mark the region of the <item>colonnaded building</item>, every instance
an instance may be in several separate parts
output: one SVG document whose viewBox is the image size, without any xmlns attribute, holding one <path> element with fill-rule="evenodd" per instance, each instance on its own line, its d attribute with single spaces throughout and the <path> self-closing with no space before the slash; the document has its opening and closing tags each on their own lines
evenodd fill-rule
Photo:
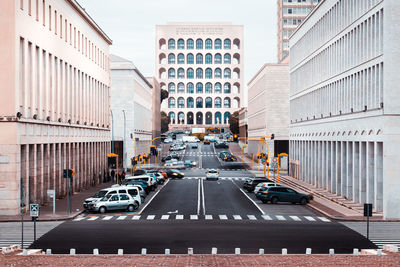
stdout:
<svg viewBox="0 0 400 267">
<path fill-rule="evenodd" d="M 63 169 L 74 169 L 76 174 L 72 180 L 72 191 L 78 191 L 100 181 L 106 170 L 106 155 L 110 150 L 109 89 L 110 84 L 109 53 L 110 39 L 75 0 L 43 0 L 39 1 L 17 0 L 1 0 L 0 5 L 1 40 L 0 47 L 2 57 L 0 61 L 0 151 L 0 215 L 18 215 L 20 204 L 21 180 L 24 186 L 23 197 L 25 205 L 32 203 L 44 203 L 48 201 L 47 190 L 54 189 L 58 199 L 66 194 Z"/>
<path fill-rule="evenodd" d="M 298 167 L 292 169 L 292 175 L 350 200 L 361 203 L 372 203 L 375 211 L 382 211 L 385 218 L 400 218 L 400 108 L 399 71 L 400 53 L 399 47 L 400 41 L 400 2 L 396 0 L 371 0 L 367 1 L 351 0 L 325 0 L 320 3 L 290 38 L 290 154 Z"/>
<path fill-rule="evenodd" d="M 240 109 L 243 99 L 244 84 L 243 79 L 243 26 L 235 25 L 228 23 L 192 23 L 185 22 L 181 23 L 171 23 L 156 26 L 156 71 L 162 89 L 168 90 L 169 98 L 163 102 L 162 110 L 170 116 L 170 128 L 188 129 L 194 127 L 211 127 L 224 128 L 229 126 L 229 115 Z"/>
</svg>

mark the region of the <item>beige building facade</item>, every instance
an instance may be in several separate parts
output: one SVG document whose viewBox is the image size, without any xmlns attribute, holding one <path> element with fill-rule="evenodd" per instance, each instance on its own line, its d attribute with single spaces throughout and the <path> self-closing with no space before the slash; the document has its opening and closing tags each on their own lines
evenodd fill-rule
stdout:
<svg viewBox="0 0 400 267">
<path fill-rule="evenodd" d="M 165 25 L 156 25 L 156 71 L 161 88 L 169 91 L 169 98 L 163 102 L 162 109 L 170 118 L 170 129 L 178 128 L 183 129 L 189 129 L 193 127 L 214 127 L 223 128 L 229 126 L 229 115 L 241 108 L 244 90 L 243 75 L 243 26 L 226 23 L 215 22 L 195 23 L 183 22 L 181 23 L 169 23 Z"/>
<path fill-rule="evenodd" d="M 113 43 L 75 0 L 55 1 L 2 0 L 0 4 L 0 23 L 4 26 L 0 28 L 2 59 L 0 63 L 0 129 L 0 215 L 13 215 L 19 213 L 21 188 L 23 183 L 23 200 L 25 204 L 34 203 L 44 204 L 48 201 L 47 190 L 55 189 L 57 199 L 66 195 L 66 183 L 62 175 L 63 169 L 74 169 L 76 173 L 71 183 L 72 191 L 78 191 L 102 180 L 106 170 L 106 155 L 110 150 L 109 88 L 110 84 L 109 59 L 109 46 Z"/>
</svg>

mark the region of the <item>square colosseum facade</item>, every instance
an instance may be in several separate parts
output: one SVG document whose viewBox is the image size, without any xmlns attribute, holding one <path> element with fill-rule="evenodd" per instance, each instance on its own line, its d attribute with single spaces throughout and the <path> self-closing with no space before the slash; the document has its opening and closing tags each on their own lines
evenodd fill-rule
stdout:
<svg viewBox="0 0 400 267">
<path fill-rule="evenodd" d="M 207 127 L 225 128 L 229 126 L 229 115 L 240 109 L 243 99 L 244 86 L 243 81 L 243 26 L 226 23 L 194 23 L 182 22 L 156 26 L 156 71 L 161 88 L 169 91 L 169 98 L 164 100 L 162 104 L 162 109 L 171 119 L 169 129 L 189 129 L 193 127 L 203 128 Z"/>
<path fill-rule="evenodd" d="M 21 181 L 24 186 L 23 201 L 28 208 L 30 203 L 44 204 L 49 201 L 46 190 L 55 189 L 57 199 L 66 196 L 66 184 L 62 174 L 63 169 L 74 169 L 76 173 L 71 184 L 73 192 L 88 188 L 91 184 L 101 182 L 106 170 L 106 155 L 110 150 L 109 88 L 110 84 L 109 57 L 109 46 L 112 42 L 107 36 L 75 0 L 45 0 L 41 1 L 19 0 L 2 0 L 0 4 L 1 15 L 0 19 L 1 25 L 8 25 L 0 28 L 2 59 L 0 63 L 0 91 L 1 95 L 0 104 L 0 215 L 14 215 L 20 212 Z"/>
</svg>

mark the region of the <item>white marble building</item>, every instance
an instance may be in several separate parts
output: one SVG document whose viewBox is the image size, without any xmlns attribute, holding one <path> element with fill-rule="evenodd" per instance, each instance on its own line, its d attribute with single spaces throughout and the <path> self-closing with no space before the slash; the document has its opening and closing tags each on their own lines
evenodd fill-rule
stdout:
<svg viewBox="0 0 400 267">
<path fill-rule="evenodd" d="M 374 209 L 382 212 L 385 218 L 400 218 L 400 103 L 399 77 L 400 57 L 399 47 L 400 41 L 400 2 L 396 0 L 350 0 L 325 0 L 318 5 L 304 22 L 293 34 L 290 39 L 290 154 L 292 161 L 291 175 L 359 203 L 373 203 Z"/>
</svg>

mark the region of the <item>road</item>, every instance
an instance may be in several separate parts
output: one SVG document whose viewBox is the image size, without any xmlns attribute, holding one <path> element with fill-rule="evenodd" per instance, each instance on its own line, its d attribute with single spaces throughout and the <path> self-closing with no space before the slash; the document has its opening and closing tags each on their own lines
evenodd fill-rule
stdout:
<svg viewBox="0 0 400 267">
<path fill-rule="evenodd" d="M 185 179 L 170 180 L 153 198 L 146 201 L 147 206 L 138 213 L 118 212 L 103 214 L 87 214 L 77 219 L 65 222 L 49 232 L 32 245 L 32 248 L 51 248 L 54 253 L 68 253 L 70 248 L 76 248 L 78 253 L 91 253 L 94 248 L 98 248 L 101 253 L 115 253 L 120 247 L 126 253 L 140 253 L 141 248 L 147 248 L 148 253 L 163 253 L 167 247 L 174 253 L 186 253 L 189 247 L 194 248 L 194 253 L 210 253 L 212 247 L 218 247 L 218 253 L 233 253 L 235 248 L 241 248 L 242 253 L 257 253 L 259 248 L 264 248 L 267 253 L 280 253 L 282 248 L 287 248 L 289 253 L 304 253 L 307 248 L 312 248 L 313 253 L 328 253 L 329 248 L 334 248 L 336 253 L 352 253 L 353 248 L 377 248 L 374 244 L 362 235 L 340 223 L 330 220 L 306 206 L 287 204 L 263 204 L 254 198 L 254 194 L 245 192 L 241 189 L 243 181 L 252 175 L 239 164 L 227 166 L 217 158 L 218 151 L 211 145 L 200 145 L 197 151 L 189 146 L 183 154 L 183 160 L 192 159 L 200 162 L 196 169 L 185 170 Z M 205 170 L 211 168 L 218 168 L 223 178 L 218 181 L 205 181 Z"/>
</svg>

